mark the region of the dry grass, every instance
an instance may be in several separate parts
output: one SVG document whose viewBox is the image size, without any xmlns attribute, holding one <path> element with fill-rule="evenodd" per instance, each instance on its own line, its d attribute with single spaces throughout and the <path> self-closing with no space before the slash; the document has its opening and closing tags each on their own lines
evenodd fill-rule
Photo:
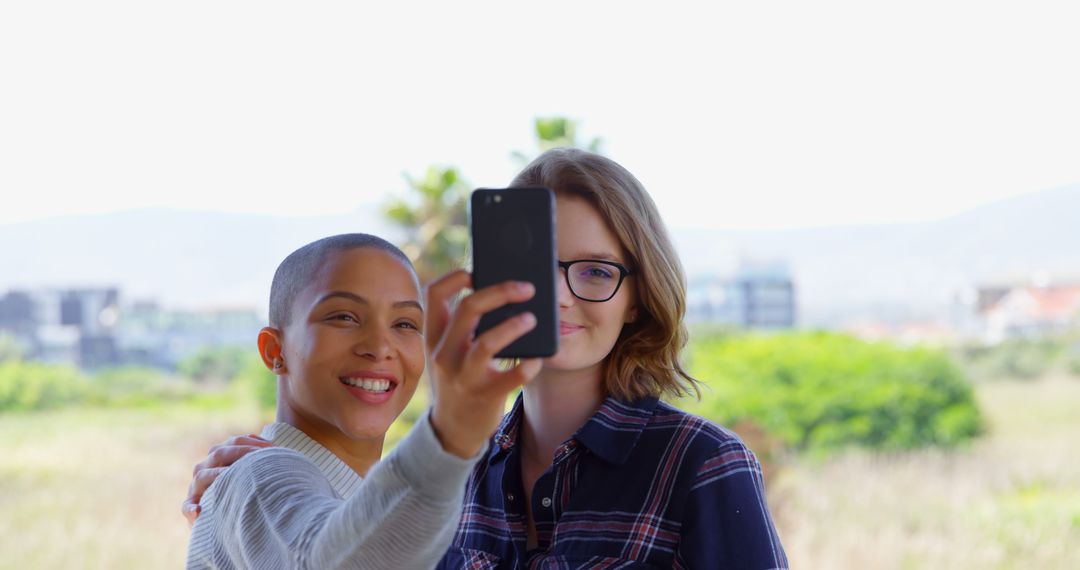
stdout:
<svg viewBox="0 0 1080 570">
<path fill-rule="evenodd" d="M 183 566 L 189 527 L 178 511 L 186 491 L 192 467 L 211 444 L 231 433 L 244 433 L 259 422 L 252 412 L 234 410 L 227 412 L 183 409 L 141 410 L 75 410 L 0 417 L 0 553 L 0 568 L 175 568 Z"/>
<path fill-rule="evenodd" d="M 1075 568 L 1080 556 L 1080 459 L 1075 442 L 1080 438 L 1080 383 L 1073 379 L 1058 379 L 1035 383 L 994 383 L 979 386 L 979 401 L 990 422 L 989 433 L 970 448 L 951 452 L 931 450 L 891 455 L 852 453 L 823 462 L 799 460 L 777 475 L 771 497 L 781 534 L 793 566 L 807 568 Z"/>
<path fill-rule="evenodd" d="M 1080 440 L 1080 381 L 1066 379 L 1032 383 L 981 384 L 978 396 L 991 424 L 988 435 L 970 448 L 953 452 L 927 451 L 885 456 L 855 453 L 825 461 L 795 460 L 775 476 L 771 496 L 781 533 L 793 565 L 799 568 L 1072 568 L 1080 557 L 1080 459 L 1075 442 Z M 255 430 L 262 422 L 253 411 L 168 408 L 156 410 L 81 410 L 0 416 L 0 568 L 175 568 L 183 565 L 189 527 L 178 511 L 193 465 L 210 445 L 229 435 Z"/>
</svg>

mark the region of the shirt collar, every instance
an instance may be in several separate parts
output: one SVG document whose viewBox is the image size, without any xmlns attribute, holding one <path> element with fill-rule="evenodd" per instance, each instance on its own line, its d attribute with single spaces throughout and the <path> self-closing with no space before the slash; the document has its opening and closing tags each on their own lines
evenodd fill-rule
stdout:
<svg viewBox="0 0 1080 570">
<path fill-rule="evenodd" d="M 510 412 L 505 415 L 494 435 L 492 444 L 489 451 L 489 463 L 495 463 L 503 458 L 516 446 L 523 409 L 523 394 L 519 393 Z"/>
<path fill-rule="evenodd" d="M 596 413 L 571 437 L 603 460 L 616 465 L 625 463 L 658 404 L 658 398 L 647 397 L 631 402 L 624 402 L 609 396 L 602 403 Z M 494 442 L 489 453 L 489 462 L 493 463 L 500 460 L 516 446 L 523 412 L 523 396 L 519 394 L 510 412 L 505 416 L 494 437 Z"/>
<path fill-rule="evenodd" d="M 316 466 L 326 477 L 334 491 L 342 498 L 349 498 L 362 483 L 362 477 L 338 457 L 306 434 L 294 426 L 281 422 L 275 422 L 265 426 L 261 433 L 262 437 L 271 441 L 276 446 L 291 449 L 300 453 L 313 462 Z"/>
</svg>

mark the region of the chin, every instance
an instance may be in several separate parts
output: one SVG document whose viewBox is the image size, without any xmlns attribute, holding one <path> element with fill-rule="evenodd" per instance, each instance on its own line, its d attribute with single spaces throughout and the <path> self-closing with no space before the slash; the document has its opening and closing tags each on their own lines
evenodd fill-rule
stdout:
<svg viewBox="0 0 1080 570">
<path fill-rule="evenodd" d="M 578 354 L 573 351 L 559 351 L 553 356 L 548 358 L 543 361 L 543 366 L 545 370 L 566 372 L 582 370 L 596 366 L 603 360 L 594 359 Z"/>
<path fill-rule="evenodd" d="M 348 429 L 345 434 L 351 441 L 366 441 L 377 440 L 385 438 L 389 425 L 382 427 L 372 427 L 368 426 L 360 427 L 353 427 Z"/>
<path fill-rule="evenodd" d="M 342 431 L 351 440 L 358 441 L 380 439 L 384 437 L 390 426 L 393 422 L 393 419 L 387 420 L 383 418 L 365 418 L 364 420 L 346 423 Z"/>
</svg>

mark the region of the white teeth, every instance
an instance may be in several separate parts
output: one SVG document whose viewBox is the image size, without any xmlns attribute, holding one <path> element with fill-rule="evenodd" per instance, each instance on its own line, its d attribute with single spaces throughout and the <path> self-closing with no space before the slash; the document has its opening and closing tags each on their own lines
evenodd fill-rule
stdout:
<svg viewBox="0 0 1080 570">
<path fill-rule="evenodd" d="M 358 387 L 367 391 L 376 392 L 385 392 L 389 390 L 390 385 L 390 381 L 383 379 L 359 378 L 343 378 L 343 381 L 350 386 Z"/>
</svg>

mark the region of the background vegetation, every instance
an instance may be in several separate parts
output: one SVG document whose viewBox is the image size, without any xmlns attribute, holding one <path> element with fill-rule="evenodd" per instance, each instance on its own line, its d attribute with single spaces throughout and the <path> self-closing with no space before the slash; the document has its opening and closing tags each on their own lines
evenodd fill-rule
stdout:
<svg viewBox="0 0 1080 570">
<path fill-rule="evenodd" d="M 952 446 L 966 442 L 979 433 L 981 421 L 971 385 L 944 351 L 921 348 L 900 348 L 884 343 L 868 343 L 848 336 L 826 333 L 786 333 L 778 334 L 728 335 L 702 338 L 693 344 L 689 357 L 691 375 L 708 382 L 709 388 L 700 403 L 686 402 L 686 407 L 731 427 L 750 420 L 787 447 L 797 451 L 829 451 L 851 446 L 890 451 L 933 445 Z"/>
<path fill-rule="evenodd" d="M 702 399 L 677 403 L 737 431 L 763 460 L 770 502 L 793 566 L 807 568 L 1072 568 L 1080 557 L 1080 460 L 1074 450 L 1080 429 L 1080 336 L 937 349 L 866 342 L 840 334 L 813 332 L 754 334 L 699 328 L 686 352 L 690 372 L 707 384 Z M 272 418 L 277 384 L 252 347 L 218 347 L 194 354 L 172 371 L 127 367 L 84 372 L 65 366 L 23 361 L 21 348 L 0 334 L 0 558 L 0 568 L 152 568 L 182 565 L 189 529 L 179 512 L 192 469 L 209 447 L 231 435 L 251 432 Z M 435 165 L 420 178 L 407 177 L 409 191 L 386 205 L 385 214 L 409 230 L 406 246 L 424 280 L 463 263 L 468 239 L 463 204 L 470 186 L 455 168 Z M 522 163 L 551 146 L 580 146 L 575 122 L 555 116 L 536 120 L 537 151 L 513 153 Z M 405 434 L 427 406 L 428 391 L 422 388 L 387 435 L 388 450 Z M 598 150 L 599 139 L 583 145 Z"/>
<path fill-rule="evenodd" d="M 1041 378 L 974 377 L 969 383 L 959 371 L 964 367 L 940 352 L 889 347 L 829 334 L 738 335 L 702 336 L 690 345 L 691 369 L 709 385 L 696 410 L 739 430 L 764 462 L 768 474 L 769 500 L 793 564 L 807 568 L 1071 568 L 1080 552 L 1080 462 L 1073 450 L 1080 433 L 1080 379 L 1060 369 Z M 0 568 L 164 568 L 182 565 L 189 529 L 178 511 L 193 467 L 211 445 L 230 435 L 254 431 L 271 418 L 274 380 L 253 355 L 238 349 L 244 363 L 233 378 L 221 384 L 208 384 L 196 377 L 135 369 L 109 370 L 87 375 L 65 367 L 9 360 L 0 364 L 0 510 Z M 426 406 L 426 389 L 421 390 L 389 434 L 391 446 L 406 432 Z M 755 401 L 754 390 L 761 390 L 777 402 L 776 411 Z"/>
</svg>

